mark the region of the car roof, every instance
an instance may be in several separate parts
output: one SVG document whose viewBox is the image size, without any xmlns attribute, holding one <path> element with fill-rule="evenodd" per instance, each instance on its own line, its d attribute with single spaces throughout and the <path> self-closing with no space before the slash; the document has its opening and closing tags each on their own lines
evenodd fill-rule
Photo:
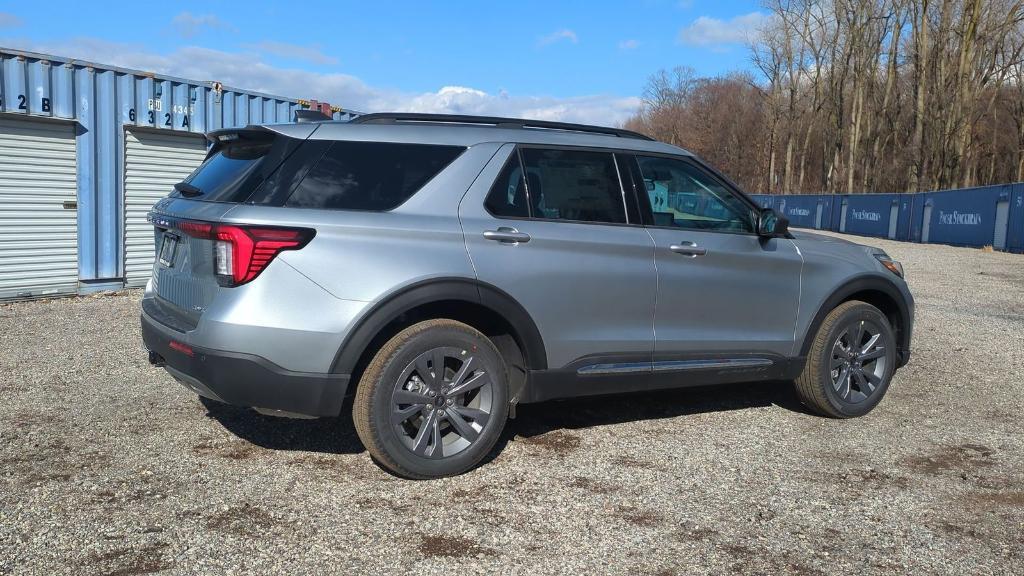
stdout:
<svg viewBox="0 0 1024 576">
<path fill-rule="evenodd" d="M 370 114 L 348 121 L 330 121 L 267 125 L 266 128 L 290 137 L 329 140 L 434 144 L 464 146 L 493 142 L 591 147 L 677 155 L 692 155 L 688 151 L 627 130 L 587 125 L 505 118 L 472 116 L 417 114 Z"/>
</svg>

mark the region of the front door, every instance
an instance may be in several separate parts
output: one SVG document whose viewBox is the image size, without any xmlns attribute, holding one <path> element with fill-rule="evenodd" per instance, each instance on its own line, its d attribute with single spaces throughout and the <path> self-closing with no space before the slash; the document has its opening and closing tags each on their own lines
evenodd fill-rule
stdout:
<svg viewBox="0 0 1024 576">
<path fill-rule="evenodd" d="M 802 260 L 793 243 L 785 238 L 761 238 L 755 234 L 756 208 L 707 170 L 690 160 L 670 157 L 638 156 L 636 164 L 648 195 L 641 194 L 641 211 L 651 210 L 649 230 L 656 244 L 655 256 L 659 277 L 655 322 L 655 369 L 686 367 L 688 362 L 698 367 L 713 366 L 715 362 L 759 362 L 766 364 L 792 354 L 798 306 Z M 668 200 L 648 203 L 656 190 Z"/>
<path fill-rule="evenodd" d="M 523 306 L 536 323 L 545 343 L 548 369 L 576 369 L 616 362 L 650 364 L 653 341 L 653 313 L 657 281 L 652 240 L 645 228 L 628 218 L 614 155 L 609 152 L 575 149 L 521 148 L 509 144 L 500 149 L 460 203 L 460 215 L 468 249 L 479 280 L 502 289 Z"/>
</svg>

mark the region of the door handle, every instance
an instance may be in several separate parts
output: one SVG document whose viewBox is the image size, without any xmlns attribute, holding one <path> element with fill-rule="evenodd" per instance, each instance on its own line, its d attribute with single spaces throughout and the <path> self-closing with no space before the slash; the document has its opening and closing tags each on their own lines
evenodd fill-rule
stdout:
<svg viewBox="0 0 1024 576">
<path fill-rule="evenodd" d="M 679 244 L 670 245 L 670 250 L 676 253 L 692 257 L 703 256 L 707 254 L 707 248 L 698 247 L 696 243 L 691 241 L 686 241 Z"/>
<path fill-rule="evenodd" d="M 504 243 L 527 243 L 531 238 L 529 234 L 521 232 L 514 228 L 506 227 L 501 227 L 496 230 L 487 230 L 482 233 L 485 239 L 498 241 Z"/>
</svg>

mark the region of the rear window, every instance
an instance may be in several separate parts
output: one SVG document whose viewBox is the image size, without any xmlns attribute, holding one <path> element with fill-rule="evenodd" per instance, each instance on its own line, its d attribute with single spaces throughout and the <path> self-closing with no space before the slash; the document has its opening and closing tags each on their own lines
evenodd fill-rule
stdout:
<svg viewBox="0 0 1024 576">
<path fill-rule="evenodd" d="M 245 202 L 263 182 L 297 147 L 302 142 L 296 139 L 276 137 L 271 132 L 259 131 L 241 131 L 230 141 L 217 143 L 203 163 L 195 169 L 171 195 L 205 201 L 235 203 Z"/>
<path fill-rule="evenodd" d="M 309 171 L 287 199 L 285 206 L 303 208 L 382 211 L 393 209 L 409 198 L 446 167 L 466 149 L 462 147 L 433 145 L 335 141 Z"/>
</svg>

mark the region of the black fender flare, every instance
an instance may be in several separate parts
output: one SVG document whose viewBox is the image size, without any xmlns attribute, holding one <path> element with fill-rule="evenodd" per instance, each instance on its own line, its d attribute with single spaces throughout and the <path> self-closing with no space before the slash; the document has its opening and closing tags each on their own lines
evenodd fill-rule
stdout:
<svg viewBox="0 0 1024 576">
<path fill-rule="evenodd" d="M 825 318 L 834 308 L 855 294 L 866 291 L 873 291 L 882 293 L 895 303 L 900 322 L 897 333 L 897 351 L 898 365 L 902 367 L 909 359 L 910 342 L 912 325 L 911 306 L 897 286 L 890 280 L 879 275 L 869 274 L 862 274 L 849 279 L 830 294 L 816 312 L 803 336 L 800 352 L 800 357 L 806 357 L 808 353 L 814 337 Z"/>
<path fill-rule="evenodd" d="M 426 280 L 409 285 L 382 300 L 365 313 L 345 338 L 335 358 L 331 373 L 352 374 L 367 348 L 382 329 L 406 312 L 420 306 L 436 302 L 461 301 L 482 306 L 503 317 L 511 326 L 522 349 L 528 369 L 542 370 L 547 368 L 547 358 L 543 340 L 535 323 L 527 311 L 511 296 L 497 287 L 474 279 L 462 278 L 439 278 Z"/>
</svg>

